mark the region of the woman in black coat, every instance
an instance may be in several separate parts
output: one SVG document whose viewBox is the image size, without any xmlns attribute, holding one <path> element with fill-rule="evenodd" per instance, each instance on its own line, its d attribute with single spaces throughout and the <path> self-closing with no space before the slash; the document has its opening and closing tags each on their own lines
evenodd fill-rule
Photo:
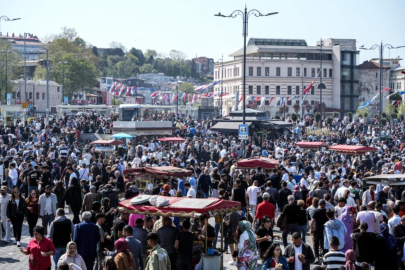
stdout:
<svg viewBox="0 0 405 270">
<path fill-rule="evenodd" d="M 81 189 L 78 181 L 77 178 L 73 178 L 71 182 L 71 184 L 68 188 L 65 194 L 65 200 L 67 205 L 69 205 L 72 211 L 74 216 L 73 223 L 76 224 L 80 223 L 80 219 L 79 216 L 82 205 Z"/>
<path fill-rule="evenodd" d="M 389 232 L 389 228 L 387 224 L 383 223 L 384 224 L 380 224 L 380 234 L 377 233 L 374 247 L 375 249 L 375 269 L 396 270 L 397 268 L 397 247 L 396 238 Z"/>
<path fill-rule="evenodd" d="M 19 248 L 20 246 L 20 242 L 22 230 L 22 227 L 24 220 L 26 223 L 27 219 L 27 215 L 28 213 L 27 208 L 27 204 L 22 196 L 22 195 L 18 188 L 14 188 L 9 202 L 7 206 L 7 217 L 8 221 L 11 221 L 13 228 L 16 243 Z"/>
<path fill-rule="evenodd" d="M 53 189 L 53 193 L 55 194 L 57 198 L 58 208 L 64 208 L 65 204 L 65 193 L 66 191 L 64 187 L 62 182 L 60 181 L 58 181 Z"/>
</svg>

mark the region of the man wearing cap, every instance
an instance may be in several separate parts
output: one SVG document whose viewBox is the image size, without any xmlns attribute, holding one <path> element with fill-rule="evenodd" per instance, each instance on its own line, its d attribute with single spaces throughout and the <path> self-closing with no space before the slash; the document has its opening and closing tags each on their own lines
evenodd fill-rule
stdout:
<svg viewBox="0 0 405 270">
<path fill-rule="evenodd" d="M 5 231 L 4 243 L 5 242 L 9 242 L 10 240 L 10 230 L 9 223 L 7 220 L 7 207 L 10 200 L 11 195 L 7 193 L 7 187 L 3 185 L 0 190 L 1 191 L 0 196 L 0 212 L 1 222 Z M 0 229 L 0 240 L 2 237 L 2 232 Z"/>
<path fill-rule="evenodd" d="M 145 265 L 145 270 L 153 270 L 157 269 L 162 270 L 170 270 L 171 268 L 171 264 L 168 253 L 165 249 L 161 248 L 159 244 L 158 243 L 158 235 L 155 233 L 149 233 L 146 237 L 146 239 L 148 246 L 152 248 L 149 255 L 146 260 Z"/>
<path fill-rule="evenodd" d="M 47 228 L 55 218 L 56 211 L 57 207 L 57 198 L 55 194 L 51 193 L 51 187 L 52 186 L 48 185 L 45 188 L 45 193 L 40 196 L 39 199 L 40 211 L 40 215 L 42 219 L 42 226 L 44 227 L 45 233 L 46 235 L 47 233 Z"/>
</svg>

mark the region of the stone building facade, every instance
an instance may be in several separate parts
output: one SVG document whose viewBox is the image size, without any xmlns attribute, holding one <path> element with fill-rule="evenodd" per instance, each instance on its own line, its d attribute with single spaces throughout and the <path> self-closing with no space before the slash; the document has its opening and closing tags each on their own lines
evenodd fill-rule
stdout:
<svg viewBox="0 0 405 270">
<path fill-rule="evenodd" d="M 367 101 L 371 100 L 375 96 L 379 93 L 380 89 L 380 64 L 373 61 L 364 61 L 359 67 L 359 103 L 360 105 Z M 386 66 L 383 66 L 383 77 L 382 90 L 390 86 L 390 67 Z M 380 100 L 378 96 L 369 106 L 367 106 L 371 116 L 379 113 Z M 387 101 L 386 97 L 391 93 L 393 93 L 392 90 L 383 93 L 383 103 L 382 105 L 384 110 Z"/>
</svg>

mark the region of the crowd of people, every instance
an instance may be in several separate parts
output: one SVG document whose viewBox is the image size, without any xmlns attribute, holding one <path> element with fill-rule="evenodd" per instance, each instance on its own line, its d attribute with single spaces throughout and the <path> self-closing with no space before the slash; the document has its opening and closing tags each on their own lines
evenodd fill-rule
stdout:
<svg viewBox="0 0 405 270">
<path fill-rule="evenodd" d="M 146 117 L 133 121 L 162 120 L 173 120 L 174 135 L 186 139 L 177 143 L 162 143 L 152 136 L 130 140 L 111 154 L 100 152 L 92 145 L 80 139 L 82 133 L 95 132 L 106 133 L 109 123 L 102 117 L 91 114 L 72 117 L 52 118 L 48 125 L 41 119 L 25 124 L 18 120 L 16 125 L 0 123 L 1 146 L 0 161 L 3 171 L 0 199 L 2 233 L 0 237 L 4 243 L 17 245 L 22 253 L 29 257 L 29 269 L 51 269 L 51 256 L 56 269 L 179 269 L 199 269 L 202 264 L 193 260 L 195 250 L 194 241 L 198 240 L 230 256 L 229 266 L 235 265 L 239 269 L 257 269 L 261 263 L 263 269 L 285 270 L 296 269 L 405 269 L 405 192 L 401 185 L 364 185 L 363 178 L 379 174 L 400 174 L 405 172 L 404 124 L 400 123 L 378 135 L 377 121 L 367 122 L 363 119 L 353 122 L 346 117 L 334 119 L 332 127 L 326 127 L 317 135 L 310 132 L 315 127 L 311 119 L 304 119 L 292 128 L 291 134 L 275 139 L 252 136 L 245 145 L 235 137 L 214 132 L 210 128 L 213 122 L 209 120 L 198 121 L 187 118 L 176 120 L 168 115 Z M 132 198 L 141 192 L 136 177 L 127 171 L 131 168 L 165 166 L 183 167 L 191 171 L 190 177 L 174 177 L 163 182 L 152 182 L 144 192 L 155 195 L 195 198 L 216 198 L 241 202 L 241 209 L 226 215 L 223 220 L 215 216 L 215 226 L 205 225 L 206 215 L 189 219 L 137 215 L 118 205 L 121 200 Z M 330 145 L 335 144 L 364 145 L 376 147 L 379 151 L 359 156 L 339 154 L 324 149 L 317 151 L 299 149 L 294 143 L 302 140 L 326 142 Z M 256 156 L 270 157 L 280 164 L 270 171 L 259 168 L 237 169 L 237 160 Z M 31 240 L 27 243 L 21 243 L 23 223 L 28 223 Z M 221 222 L 225 230 L 220 235 Z M 221 237 L 226 244 L 221 248 Z M 73 214 L 72 220 L 67 217 L 68 213 Z"/>
</svg>

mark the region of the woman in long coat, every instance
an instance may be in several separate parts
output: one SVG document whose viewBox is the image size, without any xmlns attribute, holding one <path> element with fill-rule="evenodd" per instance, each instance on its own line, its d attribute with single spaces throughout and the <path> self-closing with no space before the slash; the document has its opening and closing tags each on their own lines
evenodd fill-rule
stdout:
<svg viewBox="0 0 405 270">
<path fill-rule="evenodd" d="M 74 215 L 73 223 L 76 224 L 80 223 L 80 220 L 79 215 L 82 205 L 81 191 L 80 188 L 77 178 L 73 178 L 71 182 L 71 184 L 68 188 L 65 194 L 65 200 L 67 205 L 69 205 Z"/>
</svg>

